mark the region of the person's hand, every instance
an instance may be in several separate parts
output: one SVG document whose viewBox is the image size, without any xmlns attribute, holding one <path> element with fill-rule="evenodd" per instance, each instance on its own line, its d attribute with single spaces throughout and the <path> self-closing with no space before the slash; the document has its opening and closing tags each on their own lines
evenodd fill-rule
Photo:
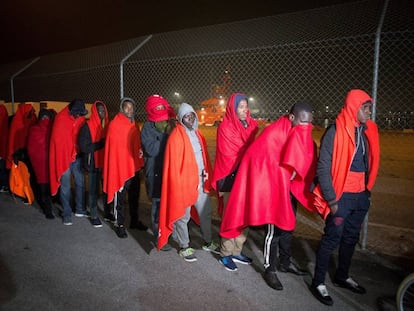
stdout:
<svg viewBox="0 0 414 311">
<path fill-rule="evenodd" d="M 331 206 L 330 207 L 332 215 L 335 215 L 338 209 L 338 205 L 337 203 Z"/>
</svg>

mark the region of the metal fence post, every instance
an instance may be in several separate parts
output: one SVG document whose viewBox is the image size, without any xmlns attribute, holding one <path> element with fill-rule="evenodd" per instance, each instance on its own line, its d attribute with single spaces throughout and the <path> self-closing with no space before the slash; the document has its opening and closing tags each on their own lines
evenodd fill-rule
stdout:
<svg viewBox="0 0 414 311">
<path fill-rule="evenodd" d="M 123 66 L 126 60 L 128 59 L 134 54 L 143 46 L 152 38 L 152 35 L 149 35 L 136 47 L 121 60 L 120 65 L 120 98 L 122 99 L 124 96 L 124 89 L 123 70 Z"/>
<path fill-rule="evenodd" d="M 39 57 L 38 57 L 34 59 L 29 63 L 21 69 L 11 76 L 10 81 L 11 94 L 12 106 L 11 104 L 12 114 L 16 113 L 15 112 L 14 105 L 14 78 L 24 71 L 41 58 Z"/>
<path fill-rule="evenodd" d="M 377 92 L 378 82 L 378 75 L 379 59 L 381 35 L 382 28 L 387 9 L 389 0 L 385 0 L 383 8 L 378 25 L 375 38 L 374 62 L 373 71 L 373 77 L 372 96 L 374 104 L 372 109 L 372 120 L 375 121 L 376 117 Z M 368 226 L 368 222 L 369 212 L 368 212 L 365 218 L 363 225 L 363 230 L 361 243 L 361 247 L 364 251 L 366 249 L 367 239 Z"/>
</svg>

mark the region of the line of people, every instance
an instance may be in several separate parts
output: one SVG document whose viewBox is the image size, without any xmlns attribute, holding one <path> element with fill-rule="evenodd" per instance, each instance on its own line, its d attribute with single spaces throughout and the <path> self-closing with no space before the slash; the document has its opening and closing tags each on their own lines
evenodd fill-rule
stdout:
<svg viewBox="0 0 414 311">
<path fill-rule="evenodd" d="M 277 275 L 277 271 L 301 276 L 309 273 L 299 267 L 291 254 L 291 242 L 296 223 L 298 203 L 309 211 L 318 213 L 325 219 L 325 228 L 317 254 L 314 275 L 310 290 L 317 299 L 328 306 L 334 304 L 325 285 L 329 257 L 339 245 L 338 265 L 333 284 L 363 295 L 366 290 L 349 275 L 352 256 L 359 238 L 360 228 L 370 205 L 370 192 L 375 182 L 379 164 L 379 149 L 378 128 L 370 119 L 373 102 L 369 95 L 361 90 L 351 90 L 346 97 L 344 105 L 335 121 L 326 131 L 322 139 L 319 154 L 312 138 L 313 107 L 304 101 L 294 104 L 289 112 L 264 129 L 258 136 L 258 123 L 250 116 L 248 96 L 237 92 L 230 96 L 222 123 L 218 127 L 214 169 L 211 164 L 205 139 L 198 128 L 198 119 L 193 107 L 186 103 L 181 104 L 177 113 L 161 95 L 149 95 L 145 105 L 147 119 L 141 130 L 135 120 L 136 103 L 130 98 L 122 98 L 119 113 L 109 122 L 105 103 L 97 100 L 92 106 L 90 119 L 85 121 L 86 110 L 83 101 L 75 99 L 53 118 L 50 111 L 40 111 L 38 124 L 31 126 L 27 149 L 40 190 L 38 200 L 48 218 L 53 218 L 50 196 L 59 195 L 63 211 L 63 225 L 72 225 L 71 190 L 71 174 L 75 185 L 75 217 L 90 217 L 93 227 L 103 226 L 98 216 L 97 201 L 102 189 L 104 220 L 115 222 L 115 230 L 118 238 L 127 238 L 125 208 L 128 202 L 131 229 L 148 230 L 139 219 L 138 202 L 140 191 L 140 171 L 144 170 L 147 195 L 151 200 L 151 223 L 155 246 L 160 250 L 171 250 L 170 237 L 179 245 L 178 254 L 187 262 L 197 261 L 195 250 L 191 247 L 188 226 L 190 219 L 199 225 L 204 243 L 201 249 L 221 255 L 219 261 L 227 271 L 237 271 L 237 264 L 252 264 L 252 259 L 242 252 L 250 226 L 266 226 L 263 254 L 264 258 L 264 280 L 273 289 L 282 290 L 283 286 Z M 220 245 L 213 239 L 211 227 L 212 195 L 217 195 L 219 213 L 221 217 Z M 84 170 L 88 173 L 88 215 L 85 206 Z M 45 151 L 47 160 L 41 159 L 40 148 Z M 36 166 L 41 162 L 45 164 L 40 171 Z M 114 205 L 112 213 L 110 202 Z"/>
</svg>

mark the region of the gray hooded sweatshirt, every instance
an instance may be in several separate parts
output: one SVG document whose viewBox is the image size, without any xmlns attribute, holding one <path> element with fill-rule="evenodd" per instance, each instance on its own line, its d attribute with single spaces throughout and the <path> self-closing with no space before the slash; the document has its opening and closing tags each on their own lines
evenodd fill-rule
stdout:
<svg viewBox="0 0 414 311">
<path fill-rule="evenodd" d="M 184 127 L 189 138 L 195 154 L 196 162 L 198 166 L 199 176 L 203 176 L 202 175 L 204 168 L 203 153 L 202 146 L 195 131 L 198 129 L 198 119 L 197 115 L 194 110 L 193 107 L 186 103 L 180 105 L 178 112 L 178 119 L 181 125 Z M 185 114 L 190 113 L 188 112 L 193 112 L 195 115 L 195 120 L 193 128 L 191 130 L 186 127 L 182 121 Z"/>
</svg>

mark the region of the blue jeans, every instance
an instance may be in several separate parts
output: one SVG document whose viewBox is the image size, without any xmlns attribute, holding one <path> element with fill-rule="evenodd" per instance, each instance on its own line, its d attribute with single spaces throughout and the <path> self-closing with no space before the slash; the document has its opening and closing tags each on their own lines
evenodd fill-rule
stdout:
<svg viewBox="0 0 414 311">
<path fill-rule="evenodd" d="M 158 240 L 159 228 L 159 216 L 160 202 L 160 198 L 152 198 L 151 218 L 152 224 L 152 230 L 153 232 L 155 245 L 157 245 Z"/>
<path fill-rule="evenodd" d="M 70 166 L 68 170 L 62 174 L 60 182 L 61 182 L 60 189 L 60 197 L 61 203 L 63 207 L 63 214 L 64 220 L 71 220 L 72 211 L 71 204 L 71 174 L 74 178 L 75 188 L 76 192 L 75 193 L 76 213 L 86 213 L 85 206 L 85 192 L 84 175 L 81 166 L 81 160 L 82 159 L 78 158 L 70 164 Z"/>
<path fill-rule="evenodd" d="M 340 280 L 345 280 L 350 276 L 348 275 L 355 247 L 359 240 L 360 229 L 370 205 L 370 196 L 366 191 L 359 193 L 344 193 L 338 202 L 338 209 L 335 215 L 329 214 L 325 223 L 324 233 L 321 240 L 319 249 L 316 256 L 316 261 L 315 272 L 313 281 L 313 285 L 316 286 L 325 282 L 325 276 L 328 269 L 330 256 L 335 249 L 339 246 L 338 267 L 334 278 Z"/>
</svg>

